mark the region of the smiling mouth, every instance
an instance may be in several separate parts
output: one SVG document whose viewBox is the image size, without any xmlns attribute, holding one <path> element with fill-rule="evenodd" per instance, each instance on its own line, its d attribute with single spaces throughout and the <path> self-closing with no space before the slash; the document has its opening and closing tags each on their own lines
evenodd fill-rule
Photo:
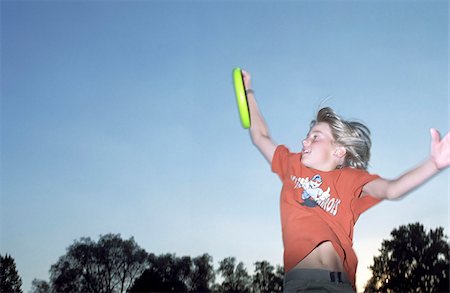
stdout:
<svg viewBox="0 0 450 293">
<path fill-rule="evenodd" d="M 305 154 L 303 155 L 311 153 L 311 150 L 309 149 L 304 149 L 302 150 L 302 154 Z"/>
</svg>

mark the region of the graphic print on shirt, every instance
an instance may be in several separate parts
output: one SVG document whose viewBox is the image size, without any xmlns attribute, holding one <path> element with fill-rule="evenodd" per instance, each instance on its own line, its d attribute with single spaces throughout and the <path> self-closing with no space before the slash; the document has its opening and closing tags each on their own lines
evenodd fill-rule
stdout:
<svg viewBox="0 0 450 293">
<path fill-rule="evenodd" d="M 321 187 L 323 183 L 322 177 L 318 174 L 309 179 L 309 177 L 304 178 L 293 176 L 291 176 L 291 180 L 295 183 L 294 189 L 303 189 L 301 196 L 301 201 L 297 201 L 303 206 L 314 208 L 318 206 L 335 217 L 337 213 L 339 205 L 341 202 L 341 200 L 335 198 L 330 195 L 330 186 L 324 191 Z"/>
</svg>

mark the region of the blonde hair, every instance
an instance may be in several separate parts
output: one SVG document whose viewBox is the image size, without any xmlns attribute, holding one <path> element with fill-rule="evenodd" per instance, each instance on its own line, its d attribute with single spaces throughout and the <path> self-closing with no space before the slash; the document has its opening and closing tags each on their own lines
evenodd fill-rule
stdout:
<svg viewBox="0 0 450 293">
<path fill-rule="evenodd" d="M 370 130 L 362 123 L 354 121 L 347 121 L 343 119 L 332 109 L 328 107 L 324 107 L 318 111 L 316 119 L 311 122 L 311 129 L 316 123 L 325 122 L 330 126 L 333 137 L 336 143 L 344 147 L 346 151 L 346 155 L 342 167 L 349 167 L 367 170 L 370 157 L 371 142 L 370 135 Z"/>
</svg>

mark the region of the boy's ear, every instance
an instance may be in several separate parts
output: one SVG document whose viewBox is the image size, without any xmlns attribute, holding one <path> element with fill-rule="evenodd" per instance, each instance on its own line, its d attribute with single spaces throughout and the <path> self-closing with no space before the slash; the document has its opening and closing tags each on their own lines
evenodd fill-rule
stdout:
<svg viewBox="0 0 450 293">
<path fill-rule="evenodd" d="M 341 146 L 337 146 L 335 150 L 334 155 L 339 158 L 344 158 L 346 154 L 346 151 L 345 147 Z"/>
</svg>

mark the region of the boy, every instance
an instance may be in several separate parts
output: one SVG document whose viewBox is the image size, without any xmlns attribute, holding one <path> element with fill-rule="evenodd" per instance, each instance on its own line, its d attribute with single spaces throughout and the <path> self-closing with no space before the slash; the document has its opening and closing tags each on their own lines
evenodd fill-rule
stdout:
<svg viewBox="0 0 450 293">
<path fill-rule="evenodd" d="M 253 143 L 272 166 L 272 171 L 278 174 L 283 183 L 280 201 L 281 219 L 284 250 L 285 283 L 284 288 L 285 292 L 302 292 L 308 290 L 322 292 L 354 292 L 357 258 L 352 248 L 353 227 L 361 213 L 384 199 L 398 199 L 425 182 L 441 170 L 450 165 L 450 132 L 441 140 L 437 130 L 431 129 L 431 154 L 422 164 L 394 180 L 388 180 L 366 172 L 370 155 L 371 142 L 369 129 L 360 123 L 342 120 L 330 107 L 321 109 L 312 123 L 309 133 L 303 141 L 302 153 L 291 153 L 284 145 L 276 145 L 273 141 L 255 100 L 249 73 L 243 71 L 243 76 L 251 118 L 250 134 Z"/>
</svg>

